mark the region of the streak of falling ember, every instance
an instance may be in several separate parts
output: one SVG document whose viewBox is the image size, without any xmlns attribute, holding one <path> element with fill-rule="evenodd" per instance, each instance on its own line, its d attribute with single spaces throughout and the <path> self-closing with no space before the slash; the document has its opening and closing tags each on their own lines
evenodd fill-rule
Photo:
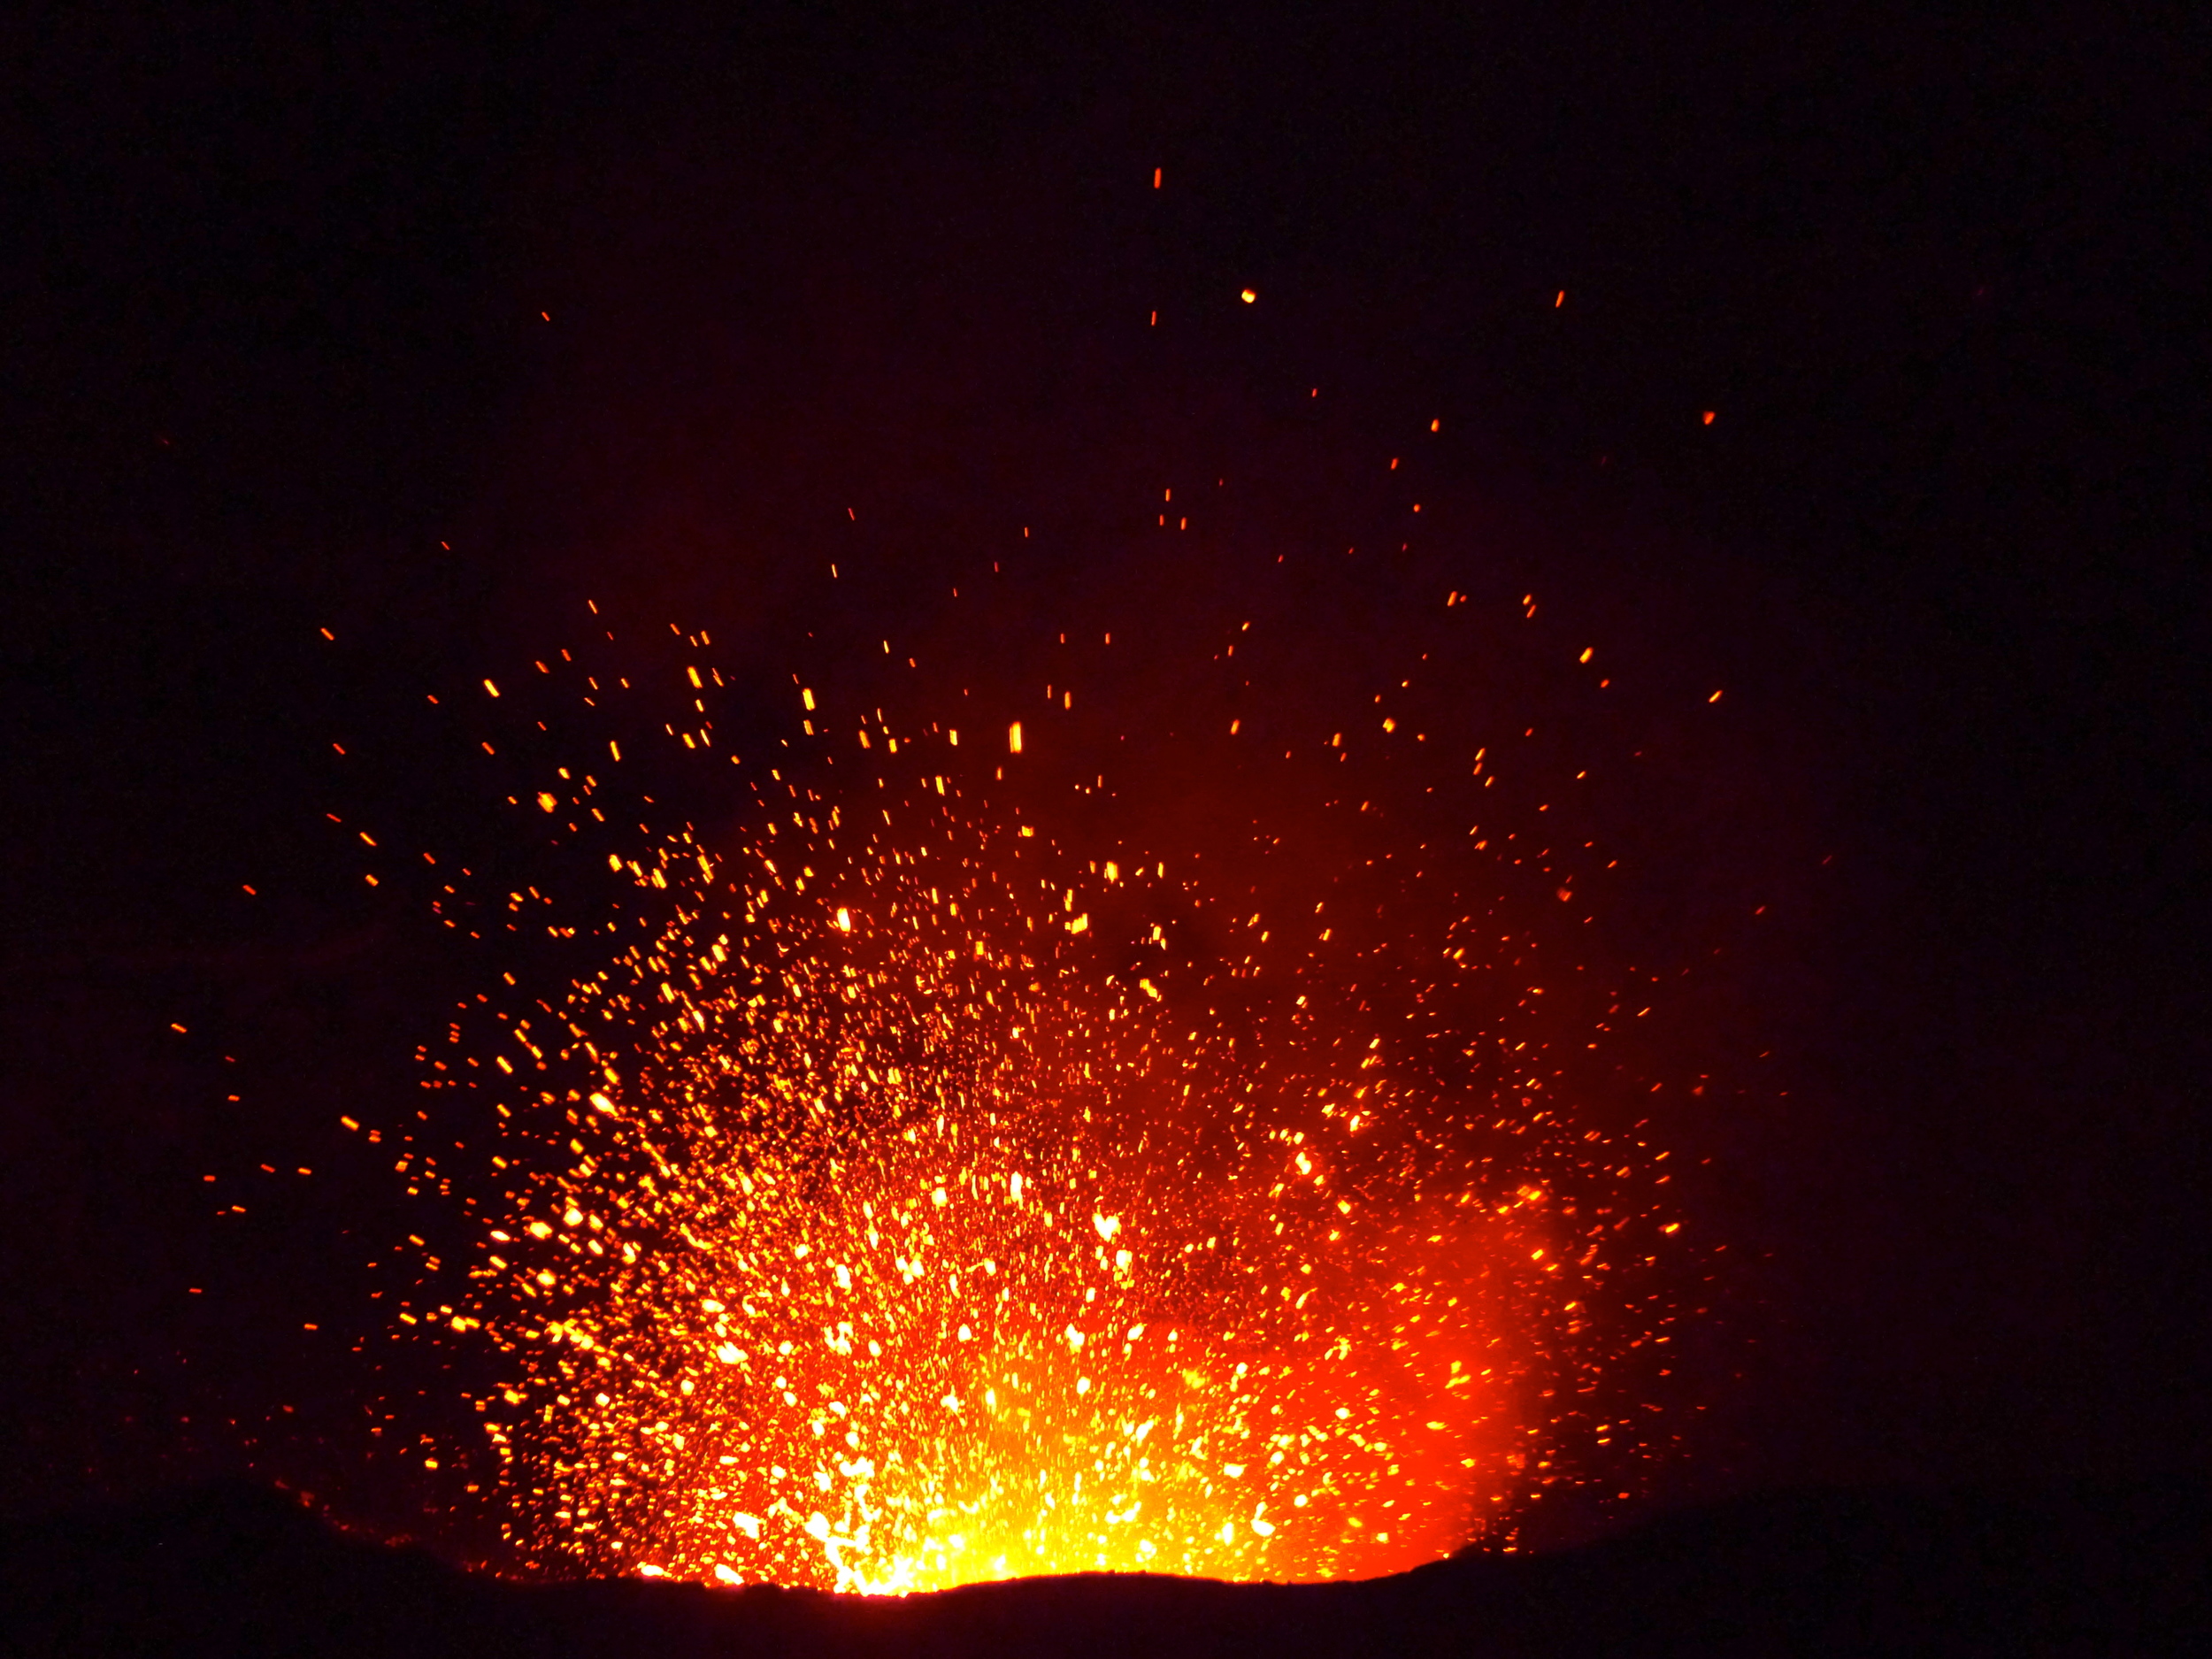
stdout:
<svg viewBox="0 0 2212 1659">
<path fill-rule="evenodd" d="M 482 1440 L 449 1448 L 526 1571 L 616 1572 L 882 1593 L 1092 1569 L 1300 1581 L 1394 1572 L 1510 1528 L 1595 1437 L 1617 1483 L 1642 1429 L 1590 1419 L 1607 1372 L 1670 1320 L 1634 1285 L 1669 1236 L 1646 1143 L 1578 1119 L 1568 1071 L 1607 1029 L 1563 1031 L 1508 934 L 1439 907 L 1378 950 L 1356 945 L 1326 887 L 1292 915 L 1235 917 L 1246 955 L 1195 964 L 1170 948 L 1179 918 L 1226 898 L 1129 849 L 1064 848 L 995 809 L 890 765 L 849 797 L 760 780 L 752 826 L 712 845 L 684 829 L 604 857 L 640 929 L 615 933 L 591 970 L 479 1035 L 470 1074 L 500 1088 L 498 1138 L 438 1164 L 418 1151 L 409 1181 L 459 1190 L 470 1252 L 402 1304 L 395 1333 L 465 1355 Z M 580 814 L 591 783 L 565 773 L 529 806 Z M 915 754 L 937 739 L 879 720 L 870 755 Z M 450 1088 L 465 1048 L 442 1047 L 431 1088 Z"/>
</svg>

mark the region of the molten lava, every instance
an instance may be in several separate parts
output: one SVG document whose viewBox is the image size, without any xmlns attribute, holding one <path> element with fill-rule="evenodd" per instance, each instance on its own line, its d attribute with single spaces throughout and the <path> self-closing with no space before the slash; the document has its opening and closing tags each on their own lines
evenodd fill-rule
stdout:
<svg viewBox="0 0 2212 1659">
<path fill-rule="evenodd" d="M 490 1496 L 524 1562 L 688 1578 L 897 1593 L 1025 1574 L 1106 1569 L 1284 1580 L 1379 1575 L 1497 1536 L 1561 1470 L 1568 1402 L 1658 1317 L 1615 1280 L 1655 1247 L 1647 1150 L 1576 1118 L 1549 1006 L 1500 924 L 1438 908 L 1425 935 L 1363 949 L 1328 910 L 1340 887 L 1248 915 L 1164 856 L 1079 855 L 949 784 L 956 739 L 878 726 L 870 747 L 885 772 L 850 794 L 759 779 L 752 827 L 710 846 L 689 829 L 604 858 L 632 913 L 588 973 L 482 1028 L 476 1076 L 498 1093 L 496 1144 L 446 1158 L 444 1178 L 473 1194 L 474 1256 L 426 1280 L 403 1324 L 491 1356 L 499 1383 L 477 1398 L 483 1444 L 448 1451 L 496 1471 Z M 581 824 L 606 787 L 563 769 L 534 805 Z M 1233 946 L 1207 956 L 1175 945 L 1193 911 L 1216 913 Z M 440 1060 L 432 1089 L 467 1087 Z"/>
</svg>

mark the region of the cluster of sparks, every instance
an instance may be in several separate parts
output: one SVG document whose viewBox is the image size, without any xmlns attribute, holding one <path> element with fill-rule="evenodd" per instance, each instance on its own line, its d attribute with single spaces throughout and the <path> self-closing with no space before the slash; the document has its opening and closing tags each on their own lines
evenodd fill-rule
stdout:
<svg viewBox="0 0 2212 1659">
<path fill-rule="evenodd" d="M 1647 1145 L 1578 1117 L 1562 1049 L 1595 1050 L 1587 1029 L 1566 1033 L 1494 902 L 1425 909 L 1433 925 L 1376 952 L 1346 928 L 1340 886 L 1251 911 L 1159 851 L 1066 848 L 1024 822 L 982 782 L 1023 740 L 832 710 L 810 687 L 795 698 L 793 742 L 833 745 L 875 773 L 850 790 L 751 767 L 747 826 L 710 837 L 689 826 L 622 845 L 596 769 L 558 768 L 533 802 L 620 892 L 628 927 L 550 933 L 608 942 L 588 972 L 512 1010 L 482 999 L 422 1056 L 431 1090 L 464 1089 L 497 1111 L 495 1139 L 440 1157 L 417 1139 L 399 1164 L 412 1183 L 468 1194 L 469 1259 L 427 1263 L 399 1333 L 467 1348 L 493 1382 L 472 1395 L 480 1441 L 444 1450 L 484 1476 L 514 1551 L 538 1567 L 894 1594 L 1041 1572 L 1109 1570 L 1298 1581 L 1393 1572 L 1509 1531 L 1532 1495 L 1571 1473 L 1570 1419 L 1597 1446 L 1655 1439 L 1647 1423 L 1593 1421 L 1591 1379 L 1667 1323 L 1631 1284 L 1667 1232 Z M 1177 944 L 1187 918 L 1210 911 L 1233 945 L 1195 957 Z M 703 718 L 684 746 L 721 764 Z"/>
</svg>

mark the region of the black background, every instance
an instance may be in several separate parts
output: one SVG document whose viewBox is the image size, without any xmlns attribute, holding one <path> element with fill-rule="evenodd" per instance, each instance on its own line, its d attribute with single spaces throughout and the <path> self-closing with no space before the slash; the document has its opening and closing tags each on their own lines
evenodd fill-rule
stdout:
<svg viewBox="0 0 2212 1659">
<path fill-rule="evenodd" d="M 384 1200 L 343 1162 L 334 1117 L 401 1090 L 427 1010 L 474 972 L 367 892 L 331 810 L 495 845 L 484 783 L 420 699 L 543 653 L 590 592 L 639 616 L 713 618 L 733 652 L 781 680 L 778 634 L 841 556 L 873 580 L 852 633 L 910 618 L 1013 524 L 1037 526 L 1033 610 L 1102 588 L 1116 513 L 1144 523 L 1157 478 L 1237 470 L 1284 520 L 1357 518 L 1367 476 L 1440 418 L 1438 498 L 1482 502 L 1488 587 L 1539 589 L 1686 708 L 1725 685 L 1737 735 L 1684 758 L 1716 827 L 1701 880 L 1755 843 L 1776 922 L 1730 991 L 1787 1094 L 1717 1129 L 1717 1227 L 1761 1263 L 1686 1492 L 1800 1482 L 2203 1469 L 2205 666 L 2204 26 L 2065 16 L 1974 25 L 1858 13 L 1728 27 L 1561 8 L 1482 21 L 1461 9 L 986 18 L 915 8 L 585 18 L 516 5 L 483 19 L 26 9 L 5 25 L 0 508 L 5 758 L 0 793 L 0 1238 L 6 1290 L 4 1502 L 15 1511 L 246 1463 L 275 1402 L 344 1414 L 352 1373 L 299 1326 L 367 1321 L 357 1268 Z M 260 1163 L 315 1165 L 326 1186 L 252 1180 Z M 295 1479 L 344 1479 L 294 1447 Z M 226 1232 L 211 1190 L 250 1210 Z"/>
</svg>

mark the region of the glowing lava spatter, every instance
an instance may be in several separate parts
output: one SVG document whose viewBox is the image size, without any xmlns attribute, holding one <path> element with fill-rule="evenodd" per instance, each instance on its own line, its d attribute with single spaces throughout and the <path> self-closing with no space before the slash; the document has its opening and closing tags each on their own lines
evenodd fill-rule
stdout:
<svg viewBox="0 0 2212 1659">
<path fill-rule="evenodd" d="M 451 1271 L 402 1318 L 446 1341 L 492 1344 L 502 1383 L 476 1402 L 510 1535 L 526 1561 L 718 1580 L 901 1592 L 1021 1574 L 1103 1569 L 1286 1580 L 1372 1575 L 1428 1561 L 1502 1525 L 1551 1475 L 1560 1396 L 1637 1336 L 1609 1287 L 1631 1212 L 1633 1153 L 1573 1120 L 1525 1052 L 1545 1043 L 1525 986 L 1483 997 L 1457 918 L 1392 967 L 1333 936 L 1318 902 L 1296 916 L 1243 918 L 1245 955 L 1194 965 L 1170 949 L 1174 918 L 1209 895 L 1161 857 L 1082 857 L 928 777 L 902 797 L 880 787 L 846 797 L 764 780 L 753 830 L 711 847 L 683 830 L 641 854 L 606 853 L 655 928 L 503 1029 L 501 1137 L 487 1170 L 457 1177 L 488 1208 L 459 1294 Z M 595 784 L 566 775 L 537 804 L 581 818 Z M 1577 1219 L 1575 1195 L 1605 1180 L 1613 1203 Z"/>
</svg>

